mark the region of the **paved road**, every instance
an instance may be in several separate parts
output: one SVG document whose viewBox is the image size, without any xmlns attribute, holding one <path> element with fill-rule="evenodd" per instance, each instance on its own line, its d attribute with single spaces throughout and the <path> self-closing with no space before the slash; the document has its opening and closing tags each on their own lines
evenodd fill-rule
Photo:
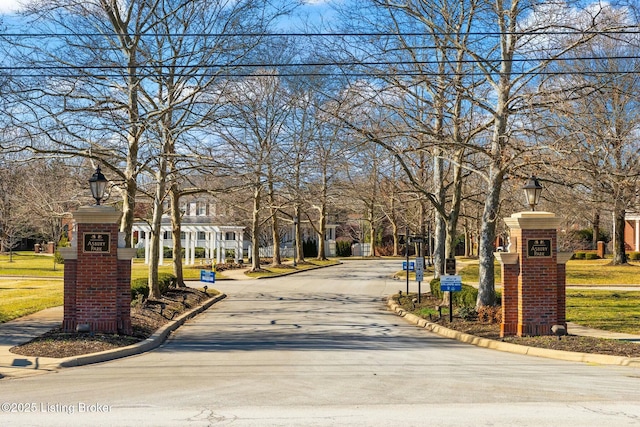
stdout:
<svg viewBox="0 0 640 427">
<path fill-rule="evenodd" d="M 147 354 L 101 364 L 68 369 L 56 373 L 0 382 L 0 402 L 5 402 L 0 413 L 0 425 L 27 426 L 123 425 L 130 426 L 355 426 L 617 426 L 640 425 L 640 370 L 627 367 L 605 367 L 535 358 L 487 350 L 445 339 L 411 326 L 386 310 L 381 298 L 406 286 L 389 278 L 397 263 L 392 261 L 352 261 L 344 265 L 276 279 L 219 283 L 229 297 L 185 325 L 161 348 Z M 32 413 L 9 413 L 9 408 Z"/>
</svg>

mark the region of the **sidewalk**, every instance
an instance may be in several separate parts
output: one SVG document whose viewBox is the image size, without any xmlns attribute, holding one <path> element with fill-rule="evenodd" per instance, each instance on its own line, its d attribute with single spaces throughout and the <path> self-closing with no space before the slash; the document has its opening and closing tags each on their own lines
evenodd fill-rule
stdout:
<svg viewBox="0 0 640 427">
<path fill-rule="evenodd" d="M 92 354 L 60 358 L 31 357 L 11 353 L 10 348 L 25 343 L 45 333 L 54 328 L 61 326 L 64 314 L 62 306 L 50 308 L 24 317 L 0 324 L 0 379 L 31 376 L 59 370 L 63 367 L 77 366 L 102 362 L 145 352 L 157 347 L 165 341 L 169 334 L 180 326 L 187 320 L 202 312 L 220 300 L 226 298 L 226 294 L 220 294 L 208 300 L 203 304 L 181 315 L 158 330 L 150 337 L 138 343 L 127 346 Z"/>
<path fill-rule="evenodd" d="M 63 318 L 63 306 L 47 309 L 15 320 L 0 324 L 0 378 L 32 375 L 54 371 L 59 359 L 25 356 L 12 353 L 8 349 L 24 343 L 47 332 L 52 329 L 60 326 Z"/>
</svg>

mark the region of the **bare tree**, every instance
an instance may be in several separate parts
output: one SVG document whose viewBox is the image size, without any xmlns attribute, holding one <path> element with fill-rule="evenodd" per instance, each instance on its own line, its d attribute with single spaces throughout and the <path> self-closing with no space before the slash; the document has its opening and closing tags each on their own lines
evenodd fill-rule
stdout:
<svg viewBox="0 0 640 427">
<path fill-rule="evenodd" d="M 613 264 L 626 264 L 624 232 L 627 209 L 637 209 L 636 198 L 640 176 L 640 145 L 637 138 L 640 127 L 640 118 L 638 98 L 640 91 L 640 80 L 635 72 L 640 64 L 638 57 L 638 41 L 636 35 L 608 37 L 602 35 L 598 40 L 575 51 L 572 60 L 568 60 L 558 67 L 559 76 L 550 83 L 556 88 L 566 88 L 556 99 L 546 119 L 555 125 L 549 132 L 554 141 L 553 147 L 560 156 L 559 168 L 567 172 L 562 174 L 565 183 L 572 186 L 593 204 L 606 202 L 615 219 L 615 238 Z M 597 242 L 598 219 L 594 223 L 594 238 Z M 618 15 L 615 20 L 627 20 Z"/>
</svg>

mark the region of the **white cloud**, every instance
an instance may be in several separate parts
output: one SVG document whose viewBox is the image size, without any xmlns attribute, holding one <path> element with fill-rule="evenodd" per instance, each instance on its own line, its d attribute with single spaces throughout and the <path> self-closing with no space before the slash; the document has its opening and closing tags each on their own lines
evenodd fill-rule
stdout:
<svg viewBox="0 0 640 427">
<path fill-rule="evenodd" d="M 307 5 L 321 5 L 328 4 L 330 0 L 303 0 L 303 3 Z"/>
<path fill-rule="evenodd" d="M 20 0 L 0 0 L 0 14 L 3 14 L 15 12 L 20 8 Z"/>
</svg>

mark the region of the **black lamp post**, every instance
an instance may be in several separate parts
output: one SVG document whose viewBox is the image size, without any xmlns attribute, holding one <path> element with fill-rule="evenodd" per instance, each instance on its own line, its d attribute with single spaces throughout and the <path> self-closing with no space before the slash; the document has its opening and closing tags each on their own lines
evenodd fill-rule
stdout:
<svg viewBox="0 0 640 427">
<path fill-rule="evenodd" d="M 108 181 L 102 173 L 100 167 L 98 166 L 95 172 L 89 180 L 89 183 L 93 198 L 96 200 L 96 205 L 100 205 L 100 202 L 103 198 L 106 188 Z"/>
<path fill-rule="evenodd" d="M 523 187 L 526 199 L 531 209 L 531 211 L 535 211 L 535 207 L 538 203 L 543 188 L 541 184 L 539 183 L 538 178 L 532 175 L 527 181 Z"/>
</svg>

